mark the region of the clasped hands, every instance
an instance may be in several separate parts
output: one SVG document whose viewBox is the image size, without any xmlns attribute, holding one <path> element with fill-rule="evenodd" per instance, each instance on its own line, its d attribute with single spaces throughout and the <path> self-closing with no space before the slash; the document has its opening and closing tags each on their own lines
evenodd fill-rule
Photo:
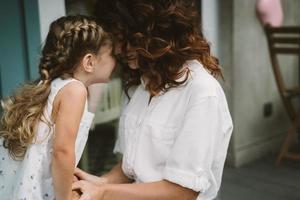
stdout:
<svg viewBox="0 0 300 200">
<path fill-rule="evenodd" d="M 101 200 L 104 198 L 104 194 L 108 185 L 107 180 L 104 178 L 92 175 L 85 172 L 78 168 L 76 168 L 74 173 L 74 177 L 72 187 L 72 200 L 93 200 L 98 199 L 96 200 Z"/>
</svg>

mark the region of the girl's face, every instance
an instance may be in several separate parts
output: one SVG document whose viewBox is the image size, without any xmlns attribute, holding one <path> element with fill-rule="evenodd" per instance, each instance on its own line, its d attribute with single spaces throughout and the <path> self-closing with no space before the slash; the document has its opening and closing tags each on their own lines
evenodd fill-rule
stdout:
<svg viewBox="0 0 300 200">
<path fill-rule="evenodd" d="M 94 77 L 94 82 L 97 83 L 105 83 L 109 81 L 110 79 L 111 74 L 116 64 L 115 57 L 114 59 L 113 52 L 113 47 L 111 42 L 109 41 L 103 44 L 103 45 L 98 52 L 99 53 L 95 56 L 94 65 L 94 69 L 93 73 Z"/>
</svg>

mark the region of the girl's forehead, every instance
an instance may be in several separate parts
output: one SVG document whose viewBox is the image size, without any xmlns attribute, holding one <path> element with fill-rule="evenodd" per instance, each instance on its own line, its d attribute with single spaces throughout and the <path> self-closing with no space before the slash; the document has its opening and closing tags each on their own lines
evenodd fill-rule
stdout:
<svg viewBox="0 0 300 200">
<path fill-rule="evenodd" d="M 102 44 L 98 52 L 109 51 L 113 49 L 114 47 L 114 43 L 110 40 L 105 40 Z"/>
</svg>

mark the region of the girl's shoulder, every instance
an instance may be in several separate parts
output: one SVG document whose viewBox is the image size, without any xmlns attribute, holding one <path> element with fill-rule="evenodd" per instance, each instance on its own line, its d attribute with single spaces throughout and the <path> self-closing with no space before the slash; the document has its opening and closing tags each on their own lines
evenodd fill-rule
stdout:
<svg viewBox="0 0 300 200">
<path fill-rule="evenodd" d="M 67 85 L 67 84 L 71 83 L 76 85 L 76 84 L 84 86 L 84 84 L 80 81 L 74 78 L 63 78 L 59 77 L 51 81 L 51 87 L 54 88 L 60 89 Z"/>
<path fill-rule="evenodd" d="M 54 99 L 58 99 L 56 97 L 57 95 L 59 99 L 62 97 L 70 99 L 75 98 L 87 98 L 87 90 L 84 84 L 80 81 L 76 79 L 72 78 L 65 79 L 59 78 L 55 78 L 51 83 L 51 92 L 50 97 L 54 102 Z"/>
<path fill-rule="evenodd" d="M 57 90 L 57 93 L 64 94 L 64 95 L 70 97 L 68 98 L 76 97 L 87 96 L 87 90 L 84 84 L 80 81 L 76 79 L 72 78 L 66 79 L 58 78 L 54 80 L 53 80 L 51 84 L 51 87 L 56 90 Z"/>
<path fill-rule="evenodd" d="M 65 94 L 65 96 L 72 99 L 72 98 L 81 97 L 87 98 L 87 94 L 88 94 L 86 87 L 79 82 L 74 81 L 69 83 L 63 87 L 61 92 Z"/>
</svg>

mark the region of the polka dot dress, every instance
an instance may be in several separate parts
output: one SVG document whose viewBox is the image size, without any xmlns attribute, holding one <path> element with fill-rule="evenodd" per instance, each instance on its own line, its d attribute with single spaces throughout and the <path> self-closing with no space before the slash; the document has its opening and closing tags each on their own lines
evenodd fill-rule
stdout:
<svg viewBox="0 0 300 200">
<path fill-rule="evenodd" d="M 0 137 L 0 200 L 51 200 L 55 199 L 55 196 L 53 188 L 53 182 L 51 174 L 51 167 L 53 136 L 55 124 L 49 127 L 45 122 L 40 121 L 37 128 L 37 136 L 35 142 L 28 148 L 23 160 L 19 161 L 13 160 L 9 155 L 7 149 L 3 147 L 3 139 Z M 90 126 L 94 117 L 93 113 L 88 112 L 87 103 L 81 120 L 76 141 L 75 151 L 76 155 L 76 165 L 77 165 L 83 152 L 88 136 Z M 45 106 L 44 114 L 45 118 L 51 121 L 50 118 L 52 111 L 52 107 L 54 99 L 59 90 L 72 81 L 79 81 L 75 79 L 65 79 L 57 78 L 51 82 L 51 90 L 46 107 Z"/>
</svg>

